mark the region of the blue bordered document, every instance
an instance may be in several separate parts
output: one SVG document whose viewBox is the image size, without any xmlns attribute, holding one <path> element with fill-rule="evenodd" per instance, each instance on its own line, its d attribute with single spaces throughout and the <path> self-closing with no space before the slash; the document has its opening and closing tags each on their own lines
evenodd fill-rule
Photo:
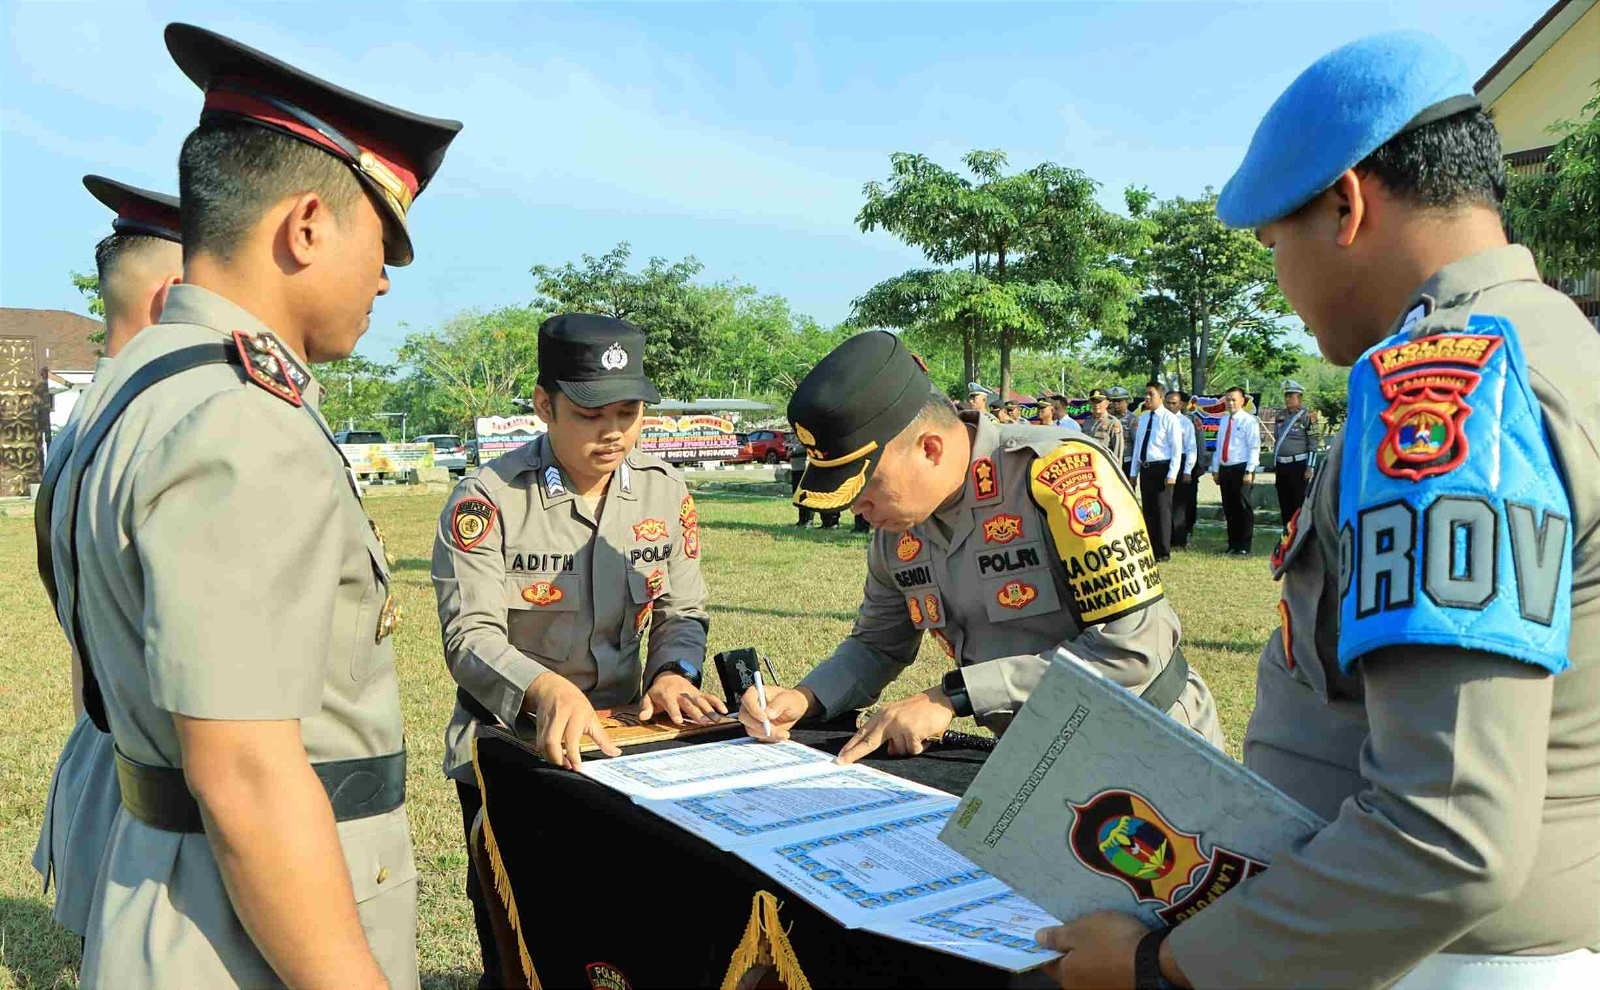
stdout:
<svg viewBox="0 0 1600 990">
<path fill-rule="evenodd" d="M 1273 856 L 1306 840 L 1324 825 L 1320 818 L 1195 734 L 1109 680 L 1066 650 L 1060 650 L 964 796 L 940 837 L 1051 914 L 1069 920 L 1103 908 L 1136 914 L 1152 925 L 1178 924 L 1250 877 L 1269 868 Z"/>
<path fill-rule="evenodd" d="M 1033 932 L 1054 919 L 937 838 L 957 803 L 954 795 L 860 765 L 838 766 L 830 755 L 793 742 L 767 745 L 746 738 L 585 762 L 582 773 L 629 796 L 638 805 L 750 863 L 846 927 L 864 929 L 1018 973 L 1056 957 L 1032 941 Z"/>
</svg>

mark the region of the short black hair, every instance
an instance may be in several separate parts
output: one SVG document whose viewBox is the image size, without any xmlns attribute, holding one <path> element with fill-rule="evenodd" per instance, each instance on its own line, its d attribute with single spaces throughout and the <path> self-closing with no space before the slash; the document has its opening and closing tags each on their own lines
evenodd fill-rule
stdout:
<svg viewBox="0 0 1600 990">
<path fill-rule="evenodd" d="M 1499 137 L 1491 116 L 1483 109 L 1471 109 L 1440 119 L 1391 138 L 1356 166 L 1355 171 L 1374 174 L 1387 188 L 1420 208 L 1451 209 L 1479 205 L 1499 211 L 1506 194 L 1506 175 Z"/>
<path fill-rule="evenodd" d="M 1177 395 L 1182 402 L 1187 402 L 1190 398 L 1190 393 L 1180 389 L 1176 389 L 1172 392 Z"/>
<path fill-rule="evenodd" d="M 1225 391 L 1225 394 L 1238 393 L 1242 399 L 1249 397 L 1242 386 L 1232 386 Z"/>
<path fill-rule="evenodd" d="M 1146 384 L 1146 389 L 1155 388 L 1160 393 L 1164 395 L 1166 390 L 1160 381 L 1155 379 L 1150 379 Z"/>
<path fill-rule="evenodd" d="M 184 258 L 201 252 L 229 258 L 266 209 L 283 198 L 312 190 L 323 196 L 337 218 L 346 214 L 366 193 L 346 163 L 302 141 L 266 127 L 240 120 L 203 121 L 185 140 L 178 159 Z"/>
<path fill-rule="evenodd" d="M 124 259 L 149 248 L 156 247 L 164 243 L 164 239 L 149 235 L 126 233 L 112 233 L 97 243 L 95 250 L 95 259 L 98 281 L 102 297 L 108 292 L 115 279 L 119 263 Z"/>
</svg>

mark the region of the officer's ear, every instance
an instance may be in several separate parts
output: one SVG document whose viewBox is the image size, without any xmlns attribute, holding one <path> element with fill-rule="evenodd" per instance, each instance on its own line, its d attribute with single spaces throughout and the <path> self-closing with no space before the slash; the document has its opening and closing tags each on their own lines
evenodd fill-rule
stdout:
<svg viewBox="0 0 1600 990">
<path fill-rule="evenodd" d="M 1338 219 L 1335 241 L 1338 247 L 1347 248 L 1352 245 L 1366 218 L 1371 188 L 1354 169 L 1348 169 L 1334 181 L 1327 194 L 1332 197 Z"/>
<path fill-rule="evenodd" d="M 541 385 L 536 385 L 533 395 L 532 404 L 537 414 L 547 422 L 553 422 L 556 418 L 555 402 L 553 395 Z"/>
<path fill-rule="evenodd" d="M 319 192 L 307 191 L 282 201 L 279 206 L 281 250 L 301 268 L 311 265 L 317 253 L 336 240 L 337 221 L 327 200 Z"/>
</svg>

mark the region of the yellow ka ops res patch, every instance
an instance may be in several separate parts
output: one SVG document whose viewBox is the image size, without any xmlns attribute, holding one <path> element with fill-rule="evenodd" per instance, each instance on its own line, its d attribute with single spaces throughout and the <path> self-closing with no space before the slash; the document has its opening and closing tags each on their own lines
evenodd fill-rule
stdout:
<svg viewBox="0 0 1600 990">
<path fill-rule="evenodd" d="M 1069 439 L 1050 454 L 1036 458 L 1029 470 L 1031 497 L 1043 513 L 1057 553 L 1064 566 L 1074 611 L 1082 625 L 1103 623 L 1138 610 L 1162 599 L 1164 592 L 1141 511 L 1125 478 L 1097 446 Z"/>
<path fill-rule="evenodd" d="M 460 550 L 464 552 L 472 550 L 482 542 L 490 530 L 498 509 L 486 500 L 474 497 L 463 499 L 457 503 L 452 515 L 451 532 Z"/>
</svg>

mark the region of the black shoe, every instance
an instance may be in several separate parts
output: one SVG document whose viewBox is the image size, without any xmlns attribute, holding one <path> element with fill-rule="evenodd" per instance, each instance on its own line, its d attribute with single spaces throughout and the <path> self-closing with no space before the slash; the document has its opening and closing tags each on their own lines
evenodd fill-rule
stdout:
<svg viewBox="0 0 1600 990">
<path fill-rule="evenodd" d="M 1161 556 L 1157 556 L 1155 559 L 1157 563 L 1167 562 L 1171 559 L 1170 555 L 1163 555 Z"/>
</svg>

